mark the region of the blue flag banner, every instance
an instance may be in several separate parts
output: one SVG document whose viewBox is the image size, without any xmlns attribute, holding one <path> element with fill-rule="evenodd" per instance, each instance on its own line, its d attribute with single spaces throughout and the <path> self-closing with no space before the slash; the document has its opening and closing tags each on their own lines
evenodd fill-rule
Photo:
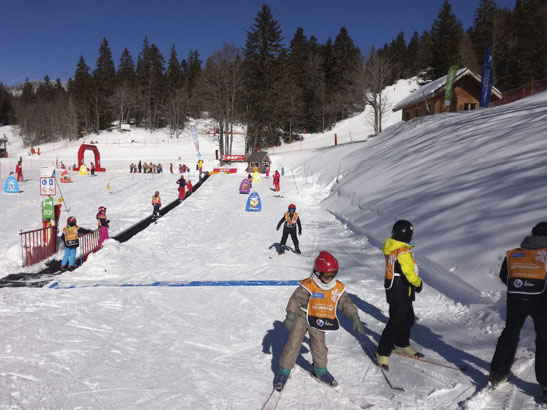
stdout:
<svg viewBox="0 0 547 410">
<path fill-rule="evenodd" d="M 490 51 L 488 46 L 486 46 L 482 69 L 481 89 L 480 94 L 480 107 L 488 108 L 489 107 L 491 95 L 493 78 L 493 58 Z"/>
</svg>

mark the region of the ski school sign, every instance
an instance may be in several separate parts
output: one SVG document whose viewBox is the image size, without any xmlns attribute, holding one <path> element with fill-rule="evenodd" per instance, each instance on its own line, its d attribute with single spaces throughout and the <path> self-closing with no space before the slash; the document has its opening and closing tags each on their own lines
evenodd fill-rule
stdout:
<svg viewBox="0 0 547 410">
<path fill-rule="evenodd" d="M 223 155 L 221 159 L 225 162 L 245 162 L 246 160 L 245 155 Z"/>
<path fill-rule="evenodd" d="M 237 168 L 214 168 L 212 172 L 209 173 L 212 174 L 216 174 L 221 173 L 230 174 L 237 173 Z"/>
</svg>

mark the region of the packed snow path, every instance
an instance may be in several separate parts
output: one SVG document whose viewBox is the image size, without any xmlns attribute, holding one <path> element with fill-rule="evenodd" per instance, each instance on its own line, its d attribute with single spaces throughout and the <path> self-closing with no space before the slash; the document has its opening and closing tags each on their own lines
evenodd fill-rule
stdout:
<svg viewBox="0 0 547 410">
<path fill-rule="evenodd" d="M 318 206 L 325 192 L 312 185 L 301 185 L 299 197 L 289 177 L 282 180 L 282 198 L 274 197 L 269 180 L 253 184 L 263 199 L 262 213 L 244 213 L 247 196 L 236 193 L 242 175 L 220 175 L 213 177 L 187 201 L 124 244 L 108 240 L 101 252 L 91 256 L 84 266 L 59 278 L 59 286 L 74 289 L 4 289 L 0 303 L 2 329 L 0 365 L 0 395 L 6 398 L 0 408 L 129 408 L 259 409 L 271 391 L 274 374 L 287 334 L 282 325 L 292 286 L 240 287 L 121 287 L 125 284 L 148 284 L 159 282 L 249 280 L 298 280 L 310 275 L 314 256 L 322 249 L 331 251 L 340 261 L 339 279 L 345 283 L 366 325 L 366 337 L 376 343 L 388 317 L 383 288 L 383 255 L 363 235 L 355 233 L 332 214 Z M 389 390 L 381 374 L 361 348 L 362 336 L 349 332 L 352 322 L 342 316 L 342 330 L 328 336 L 329 367 L 348 396 L 375 404 L 376 409 L 409 408 L 461 408 L 484 380 L 496 340 L 490 325 L 483 329 L 483 319 L 494 314 L 486 305 L 462 306 L 437 291 L 426 284 L 415 305 L 417 321 L 412 334 L 415 345 L 432 359 L 468 366 L 465 372 L 431 366 L 394 356 L 389 377 L 407 390 L 401 394 Z M 306 345 L 277 408 L 342 409 L 359 407 L 347 397 L 317 383 L 306 374 L 312 360 Z M 303 234 L 300 238 L 303 257 L 290 252 L 278 257 L 275 248 L 282 234 L 274 229 L 289 203 L 295 203 L 303 223 Z M 510 395 L 524 408 L 534 408 L 535 382 L 532 370 Z M 501 398 L 501 408 L 516 408 L 506 405 Z M 533 364 L 531 356 L 523 359 Z M 481 399 L 477 408 L 487 403 Z"/>
</svg>

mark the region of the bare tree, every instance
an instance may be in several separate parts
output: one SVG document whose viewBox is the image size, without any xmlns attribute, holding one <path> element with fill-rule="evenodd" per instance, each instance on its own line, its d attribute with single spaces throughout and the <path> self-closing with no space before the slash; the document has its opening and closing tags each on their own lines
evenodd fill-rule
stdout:
<svg viewBox="0 0 547 410">
<path fill-rule="evenodd" d="M 113 93 L 112 98 L 112 104 L 117 115 L 117 118 L 121 127 L 122 123 L 129 123 L 130 113 L 135 109 L 135 100 L 136 96 L 134 87 L 127 81 L 124 81 L 116 87 Z"/>
<path fill-rule="evenodd" d="M 219 150 L 221 155 L 231 154 L 233 139 L 233 126 L 236 119 L 236 107 L 239 99 L 243 91 L 242 87 L 243 79 L 243 59 L 241 50 L 234 45 L 225 43 L 222 49 L 218 50 L 208 59 L 200 81 L 200 86 L 202 97 L 210 108 L 209 114 L 217 121 L 219 129 Z"/>
<path fill-rule="evenodd" d="M 393 69 L 393 64 L 385 57 L 380 56 L 373 48 L 364 67 L 363 75 L 363 79 L 366 91 L 365 98 L 366 104 L 370 105 L 373 111 L 371 120 L 376 136 L 382 131 L 382 122 L 383 116 L 387 110 L 387 100 L 383 90 L 387 85 Z"/>
</svg>

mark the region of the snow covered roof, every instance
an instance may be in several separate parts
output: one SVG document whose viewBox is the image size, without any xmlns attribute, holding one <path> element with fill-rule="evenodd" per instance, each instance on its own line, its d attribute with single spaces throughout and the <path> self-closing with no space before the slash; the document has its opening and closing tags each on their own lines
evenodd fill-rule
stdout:
<svg viewBox="0 0 547 410">
<path fill-rule="evenodd" d="M 444 88 L 446 84 L 447 74 L 421 87 L 393 106 L 392 111 L 397 111 L 403 108 L 416 103 L 432 96 L 436 93 Z M 480 83 L 481 81 L 481 76 L 466 68 L 462 68 L 457 71 L 455 82 L 467 75 L 470 75 Z M 501 92 L 494 87 L 492 87 L 492 91 L 498 98 L 502 99 Z"/>
<path fill-rule="evenodd" d="M 249 156 L 248 161 L 249 162 L 261 162 L 265 160 L 268 162 L 270 162 L 270 160 L 267 152 L 263 151 L 258 151 L 260 152 L 254 152 Z"/>
</svg>

